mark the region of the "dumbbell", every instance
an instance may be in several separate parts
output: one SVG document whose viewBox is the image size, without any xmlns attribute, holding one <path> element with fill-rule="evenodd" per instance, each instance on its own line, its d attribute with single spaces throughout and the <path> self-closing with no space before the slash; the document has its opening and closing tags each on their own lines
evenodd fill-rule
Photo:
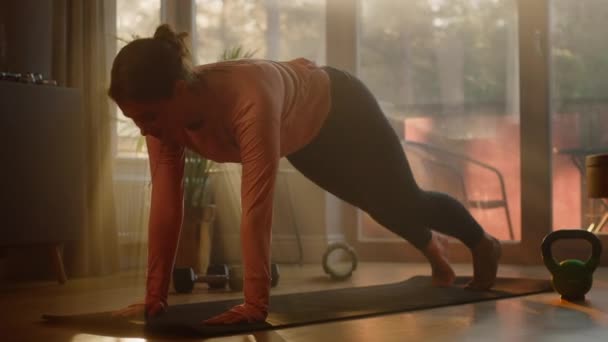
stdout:
<svg viewBox="0 0 608 342">
<path fill-rule="evenodd" d="M 173 272 L 173 281 L 176 292 L 181 293 L 188 293 L 192 292 L 195 283 L 207 283 L 210 289 L 224 289 L 227 284 L 232 291 L 241 291 L 243 288 L 243 277 L 242 268 L 238 266 L 230 268 L 226 265 L 210 265 L 207 270 L 207 275 L 197 275 L 192 268 L 175 268 Z M 271 287 L 278 285 L 280 275 L 277 264 L 271 264 Z"/>
<path fill-rule="evenodd" d="M 207 269 L 206 275 L 197 275 L 192 268 L 175 268 L 173 271 L 173 284 L 177 293 L 188 293 L 192 292 L 195 283 L 199 282 L 208 284 L 209 288 L 214 289 L 220 289 L 225 287 L 229 279 L 229 269 L 227 265 L 222 264 L 220 265 L 210 265 Z"/>
</svg>

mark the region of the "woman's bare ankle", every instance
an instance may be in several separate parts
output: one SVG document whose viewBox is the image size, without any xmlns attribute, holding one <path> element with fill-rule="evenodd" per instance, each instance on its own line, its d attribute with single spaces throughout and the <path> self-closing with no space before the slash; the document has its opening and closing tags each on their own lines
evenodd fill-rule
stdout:
<svg viewBox="0 0 608 342">
<path fill-rule="evenodd" d="M 429 262 L 432 270 L 432 285 L 438 287 L 447 287 L 453 284 L 455 280 L 455 273 L 449 263 L 448 252 L 448 242 L 446 238 L 435 233 L 433 233 L 432 237 L 425 249 L 424 248 L 423 253 Z"/>
<path fill-rule="evenodd" d="M 485 290 L 489 289 L 493 286 L 497 276 L 498 264 L 502 252 L 500 242 L 492 236 L 486 233 L 485 232 L 483 237 L 478 244 L 471 249 L 473 260 L 473 279 L 467 286 L 467 288 L 479 290 Z"/>
</svg>

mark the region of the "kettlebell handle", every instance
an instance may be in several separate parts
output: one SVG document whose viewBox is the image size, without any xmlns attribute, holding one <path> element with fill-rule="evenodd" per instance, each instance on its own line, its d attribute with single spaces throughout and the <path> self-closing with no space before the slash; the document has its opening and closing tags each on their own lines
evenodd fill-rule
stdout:
<svg viewBox="0 0 608 342">
<path fill-rule="evenodd" d="M 591 255 L 585 263 L 585 266 L 591 273 L 598 267 L 602 250 L 602 245 L 600 239 L 593 233 L 583 230 L 557 230 L 547 235 L 544 239 L 541 246 L 542 255 L 544 263 L 551 273 L 553 273 L 560 267 L 553 257 L 551 247 L 554 242 L 560 239 L 582 239 L 587 241 L 591 244 L 592 250 Z"/>
</svg>

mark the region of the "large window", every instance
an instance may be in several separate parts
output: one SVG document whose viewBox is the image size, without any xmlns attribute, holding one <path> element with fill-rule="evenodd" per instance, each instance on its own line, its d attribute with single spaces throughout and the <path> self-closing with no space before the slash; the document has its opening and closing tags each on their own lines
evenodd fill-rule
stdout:
<svg viewBox="0 0 608 342">
<path fill-rule="evenodd" d="M 263 58 L 283 60 L 299 57 L 305 57 L 323 64 L 325 59 L 324 51 L 325 45 L 325 0 L 304 0 L 290 1 L 268 0 L 196 0 L 196 41 L 194 46 L 198 63 L 204 64 L 217 61 L 224 51 L 240 47 L 245 51 L 254 53 L 254 58 Z"/>
<path fill-rule="evenodd" d="M 605 24 L 605 19 L 608 15 L 608 7 L 606 2 L 602 0 L 570 1 L 565 0 L 552 0 L 551 5 L 552 22 L 551 26 L 552 70 L 552 121 L 554 154 L 553 159 L 553 229 L 576 228 L 586 228 L 591 224 L 598 224 L 601 218 L 606 212 L 607 206 L 600 200 L 588 199 L 585 182 L 585 156 L 598 153 L 608 153 L 608 134 L 605 129 L 608 124 L 608 60 L 605 55 L 608 50 L 608 28 Z M 608 231 L 605 227 L 603 233 Z"/>
<path fill-rule="evenodd" d="M 519 126 L 517 9 L 515 0 L 418 0 L 404 1 L 382 0 L 362 0 L 360 4 L 359 73 L 379 99 L 386 113 L 403 139 L 405 150 L 417 180 L 424 189 L 446 192 L 459 199 L 488 231 L 503 240 L 519 240 L 521 236 L 520 211 L 520 165 Z M 360 237 L 365 240 L 394 239 L 393 235 L 377 225 L 369 216 L 360 213 Z"/>
<path fill-rule="evenodd" d="M 535 196 L 549 197 L 549 186 L 535 188 L 531 170 L 538 166 L 541 171 L 549 163 L 529 160 L 530 147 L 521 152 L 520 140 L 531 146 L 545 146 L 546 124 L 533 127 L 542 134 L 519 134 L 522 129 L 543 121 L 545 99 L 538 93 L 546 80 L 538 57 L 544 50 L 544 24 L 537 19 L 539 15 L 546 19 L 546 10 L 534 2 L 511 0 L 359 0 L 332 2 L 325 0 L 195 0 L 190 9 L 193 21 L 193 50 L 196 64 L 217 62 L 225 51 L 239 47 L 256 58 L 285 59 L 305 57 L 319 62 L 355 66 L 358 74 L 374 93 L 403 142 L 416 178 L 423 188 L 446 192 L 458 198 L 488 231 L 504 240 L 517 242 L 540 237 L 524 233 L 550 222 L 543 216 L 541 221 L 534 221 L 525 212 L 546 211 L 528 206 L 522 215 L 521 201 Z M 543 54 L 551 59 L 552 103 L 551 120 L 553 157 L 553 229 L 580 228 L 599 221 L 608 209 L 602 201 L 586 199 L 583 158 L 591 153 L 608 151 L 608 137 L 602 129 L 606 116 L 608 99 L 606 95 L 608 62 L 603 55 L 606 29 L 603 21 L 608 11 L 602 0 L 571 1 L 548 0 L 551 13 L 551 54 Z M 175 2 L 167 0 L 117 1 L 117 36 L 128 41 L 133 35 L 149 36 L 160 22 L 161 6 L 174 6 Z M 125 156 L 135 151 L 141 138 L 137 129 L 118 113 L 118 150 Z M 363 213 L 359 213 L 359 238 L 363 241 L 400 241 Z M 521 68 L 529 71 L 520 75 L 520 58 L 524 61 Z M 336 2 L 350 10 L 334 8 Z M 539 75 L 536 85 L 529 75 Z M 523 7 L 528 16 L 517 16 Z M 356 36 L 356 45 L 347 41 Z M 524 113 L 520 116 L 520 98 Z M 522 164 L 521 155 L 528 159 Z M 349 25 L 353 32 L 346 34 Z"/>
</svg>

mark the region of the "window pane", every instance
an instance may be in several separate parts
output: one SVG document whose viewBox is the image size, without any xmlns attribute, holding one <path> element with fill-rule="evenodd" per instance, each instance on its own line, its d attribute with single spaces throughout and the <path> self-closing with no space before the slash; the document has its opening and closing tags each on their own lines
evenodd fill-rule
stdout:
<svg viewBox="0 0 608 342">
<path fill-rule="evenodd" d="M 285 60 L 300 57 L 308 58 L 323 64 L 325 59 L 325 0 L 304 0 L 290 1 L 268 0 L 196 0 L 196 23 L 197 29 L 194 48 L 198 64 L 212 63 L 218 60 L 225 50 L 241 46 L 244 51 L 255 52 L 253 58 L 265 58 L 279 60 Z"/>
<path fill-rule="evenodd" d="M 405 139 L 404 148 L 416 179 L 423 189 L 445 192 L 460 200 L 488 232 L 504 240 L 520 240 L 520 173 L 517 16 L 515 0 L 361 0 L 361 28 L 359 42 L 359 74 L 378 98 L 386 114 L 401 137 Z M 360 237 L 364 240 L 395 238 L 392 234 L 380 226 L 364 213 L 360 214 Z"/>
<path fill-rule="evenodd" d="M 588 199 L 584 175 L 586 154 L 608 153 L 608 135 L 605 131 L 608 121 L 608 61 L 606 57 L 608 28 L 605 23 L 605 19 L 608 15 L 608 5 L 602 0 L 571 1 L 567 0 L 552 0 L 551 4 L 552 18 L 551 26 L 552 70 L 552 131 L 554 152 L 553 159 L 553 229 L 586 228 L 593 223 L 597 224 L 608 208 L 602 200 Z M 603 232 L 608 232 L 604 227 Z"/>
<path fill-rule="evenodd" d="M 156 28 L 160 23 L 160 0 L 141 0 L 137 1 L 121 0 L 116 0 L 117 13 L 116 24 L 118 41 L 117 52 L 135 37 L 147 37 L 152 36 Z M 139 130 L 131 120 L 125 117 L 118 107 L 117 109 L 117 150 L 120 155 L 128 155 L 137 152 L 138 147 L 142 142 L 142 137 Z M 141 148 L 145 148 L 144 144 Z"/>
</svg>

